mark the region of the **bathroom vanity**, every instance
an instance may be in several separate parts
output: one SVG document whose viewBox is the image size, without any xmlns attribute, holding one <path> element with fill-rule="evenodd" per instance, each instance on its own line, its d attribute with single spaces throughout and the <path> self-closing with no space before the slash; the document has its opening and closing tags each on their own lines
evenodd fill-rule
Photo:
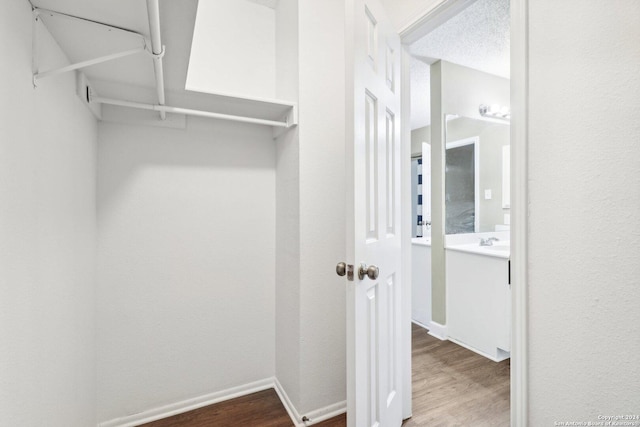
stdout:
<svg viewBox="0 0 640 427">
<path fill-rule="evenodd" d="M 454 244 L 446 247 L 447 313 L 447 331 L 449 339 L 494 361 L 500 361 L 510 357 L 511 327 L 511 291 L 509 281 L 509 261 L 510 251 L 509 242 L 499 241 L 490 246 L 480 246 L 478 242 L 470 243 Z"/>
</svg>

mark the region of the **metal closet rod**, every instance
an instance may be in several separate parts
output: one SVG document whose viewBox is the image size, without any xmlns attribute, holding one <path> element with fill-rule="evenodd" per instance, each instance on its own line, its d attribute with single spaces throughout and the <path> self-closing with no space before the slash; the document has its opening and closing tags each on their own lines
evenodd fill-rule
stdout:
<svg viewBox="0 0 640 427">
<path fill-rule="evenodd" d="M 150 39 L 140 33 L 124 28 L 110 25 L 96 21 L 47 9 L 32 6 L 37 15 L 42 13 L 60 16 L 68 19 L 86 22 L 121 31 L 140 37 L 145 46 L 85 61 L 57 69 L 34 74 L 34 82 L 39 79 L 82 68 L 126 56 L 132 55 L 150 49 L 153 57 L 158 103 L 157 105 L 134 102 L 94 96 L 89 92 L 90 103 L 91 102 L 155 111 L 159 112 L 163 120 L 167 113 L 173 113 L 249 123 L 284 128 L 289 128 L 296 125 L 295 118 L 293 123 L 230 115 L 199 110 L 167 106 L 165 104 L 165 93 L 162 60 L 165 50 L 161 43 L 159 9 L 158 0 L 147 0 L 147 6 L 150 30 Z"/>
<path fill-rule="evenodd" d="M 158 0 L 147 0 L 147 7 L 150 31 L 151 45 L 153 57 L 154 71 L 156 79 L 156 85 L 158 101 L 160 105 L 165 105 L 165 95 L 163 69 L 163 64 L 162 59 L 164 55 L 165 49 L 161 42 L 159 5 Z M 166 120 L 166 112 L 161 110 L 160 115 L 162 120 Z"/>
<path fill-rule="evenodd" d="M 288 128 L 293 126 L 286 122 L 269 120 L 215 113 L 207 111 L 175 107 L 164 105 L 158 105 L 134 102 L 96 96 L 90 96 L 91 102 L 133 108 L 162 112 L 167 113 L 172 113 L 226 120 L 277 127 Z"/>
</svg>

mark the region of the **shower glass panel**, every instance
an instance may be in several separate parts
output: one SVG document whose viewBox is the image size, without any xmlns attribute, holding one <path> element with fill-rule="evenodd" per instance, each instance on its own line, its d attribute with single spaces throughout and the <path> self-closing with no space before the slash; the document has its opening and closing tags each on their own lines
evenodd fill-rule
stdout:
<svg viewBox="0 0 640 427">
<path fill-rule="evenodd" d="M 445 181 L 446 219 L 445 226 L 446 234 L 472 233 L 477 231 L 476 225 L 477 193 L 476 170 L 476 139 L 463 141 L 447 144 L 446 155 Z"/>
<path fill-rule="evenodd" d="M 509 124 L 487 119 L 478 119 L 455 115 L 445 115 L 446 135 L 444 199 L 445 210 L 444 217 L 445 234 L 474 233 L 492 232 L 509 229 L 509 174 L 508 163 L 504 163 L 505 151 L 509 148 L 510 128 Z"/>
</svg>

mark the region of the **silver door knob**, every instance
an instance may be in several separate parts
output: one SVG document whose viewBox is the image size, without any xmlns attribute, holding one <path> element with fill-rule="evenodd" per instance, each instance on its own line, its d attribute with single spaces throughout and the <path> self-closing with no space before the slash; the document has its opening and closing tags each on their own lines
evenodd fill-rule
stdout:
<svg viewBox="0 0 640 427">
<path fill-rule="evenodd" d="M 377 266 L 373 265 L 368 266 L 364 263 L 360 265 L 358 272 L 358 276 L 360 280 L 363 280 L 366 275 L 370 280 L 375 280 L 378 278 L 379 274 L 379 270 Z"/>
<path fill-rule="evenodd" d="M 336 267 L 336 272 L 338 276 L 345 276 L 347 271 L 347 267 L 346 263 L 342 262 L 339 262 Z"/>
<path fill-rule="evenodd" d="M 340 276 L 345 276 L 346 274 L 348 282 L 349 281 L 353 281 L 354 279 L 354 266 L 351 264 L 347 264 L 344 262 L 339 262 L 336 267 L 336 273 Z"/>
</svg>

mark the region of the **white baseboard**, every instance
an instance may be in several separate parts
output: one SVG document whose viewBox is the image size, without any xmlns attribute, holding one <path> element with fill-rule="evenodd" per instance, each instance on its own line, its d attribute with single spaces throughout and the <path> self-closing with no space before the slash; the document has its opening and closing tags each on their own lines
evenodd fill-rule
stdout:
<svg viewBox="0 0 640 427">
<path fill-rule="evenodd" d="M 99 427 L 133 427 L 193 410 L 234 398 L 269 389 L 274 387 L 274 378 L 268 378 L 236 387 L 171 404 L 163 406 L 136 414 L 103 422 L 98 424 Z"/>
<path fill-rule="evenodd" d="M 342 414 L 346 412 L 346 401 L 339 402 L 307 413 L 303 415 L 300 414 L 292 403 L 286 392 L 278 380 L 274 377 L 275 390 L 293 422 L 295 427 L 304 427 L 313 425 Z M 308 421 L 302 421 L 304 417 Z"/>
<path fill-rule="evenodd" d="M 452 338 L 449 338 L 450 341 L 467 349 L 487 358 L 495 362 L 500 362 L 509 358 L 510 356 L 509 352 L 506 352 L 503 350 L 498 349 L 498 353 L 497 357 L 489 354 L 471 346 L 465 343 Z"/>
<path fill-rule="evenodd" d="M 274 377 L 274 388 L 279 397 L 283 404 L 289 416 L 293 422 L 295 427 L 304 427 L 304 424 L 301 423 L 302 416 L 298 412 L 288 396 L 286 392 L 278 380 Z"/>
<path fill-rule="evenodd" d="M 171 404 L 128 416 L 98 423 L 98 427 L 133 427 L 193 410 L 224 401 L 272 388 L 276 391 L 295 427 L 303 427 L 310 426 L 346 412 L 346 401 L 339 402 L 310 412 L 304 415 L 300 415 L 284 390 L 277 378 L 271 377 L 251 383 Z M 308 421 L 301 421 L 305 415 Z"/>
<path fill-rule="evenodd" d="M 306 417 L 310 420 L 304 423 L 305 426 L 310 426 L 321 422 L 339 415 L 346 413 L 347 407 L 347 401 L 343 401 L 307 413 Z"/>
<path fill-rule="evenodd" d="M 448 340 L 447 329 L 446 325 L 443 325 L 438 323 L 434 321 L 431 321 L 429 326 L 427 328 L 429 331 L 429 335 L 430 335 L 443 341 Z"/>
</svg>

